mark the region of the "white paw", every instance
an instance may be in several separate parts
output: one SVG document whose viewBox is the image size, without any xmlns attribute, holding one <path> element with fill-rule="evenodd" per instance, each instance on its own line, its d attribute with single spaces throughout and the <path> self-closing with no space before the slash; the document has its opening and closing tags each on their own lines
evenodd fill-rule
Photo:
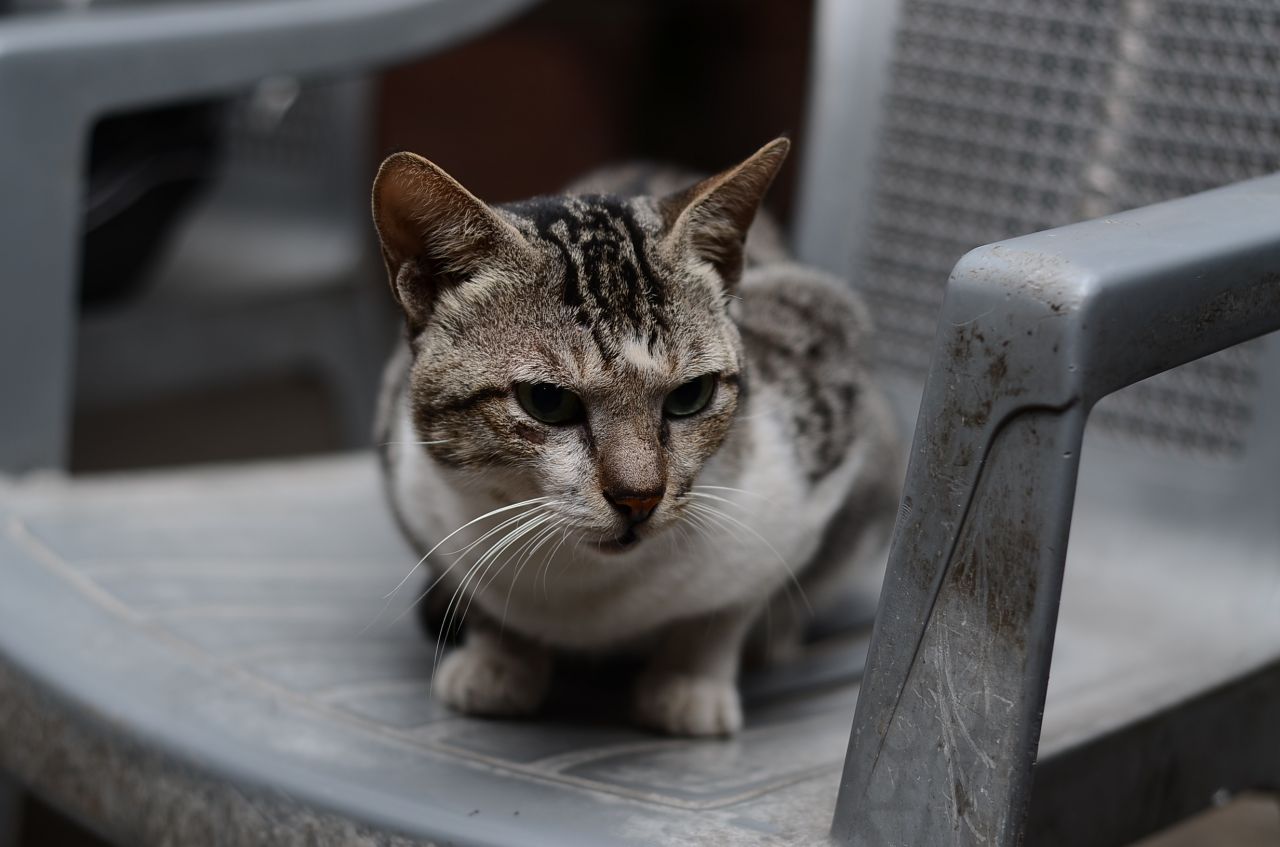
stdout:
<svg viewBox="0 0 1280 847">
<path fill-rule="evenodd" d="M 547 692 L 550 671 L 545 663 L 531 662 L 519 656 L 486 647 L 464 646 L 447 653 L 434 675 L 433 688 L 435 696 L 450 707 L 465 713 L 487 715 L 517 715 L 531 713 L 541 704 Z"/>
<path fill-rule="evenodd" d="M 638 719 L 644 724 L 674 735 L 697 736 L 729 735 L 739 730 L 743 723 L 740 697 L 735 683 L 712 678 L 683 675 L 648 675 L 642 678 L 637 689 L 636 708 Z"/>
</svg>

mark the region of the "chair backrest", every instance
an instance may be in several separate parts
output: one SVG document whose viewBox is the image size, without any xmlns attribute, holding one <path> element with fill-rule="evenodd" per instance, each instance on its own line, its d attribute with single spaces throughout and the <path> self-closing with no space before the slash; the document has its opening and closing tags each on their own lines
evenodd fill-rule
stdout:
<svg viewBox="0 0 1280 847">
<path fill-rule="evenodd" d="M 376 252 L 366 199 L 372 178 L 372 84 L 364 77 L 302 83 L 290 77 L 262 80 L 256 87 L 226 104 L 224 160 L 212 187 L 183 225 L 167 260 L 155 270 L 155 285 L 166 288 L 176 279 L 185 295 L 252 298 L 296 294 L 350 282 L 377 269 Z"/>
<path fill-rule="evenodd" d="M 290 77 L 264 80 L 251 93 L 234 101 L 229 111 L 226 180 L 237 184 L 237 192 L 259 192 L 265 196 L 253 198 L 255 202 L 269 202 L 283 190 L 296 192 L 312 202 L 319 201 L 355 216 L 363 229 L 369 225 L 365 202 L 351 203 L 353 197 L 364 199 L 371 176 L 371 126 L 373 119 L 371 83 L 365 77 L 304 83 Z"/>
<path fill-rule="evenodd" d="M 819 0 L 814 82 L 796 239 L 803 258 L 846 276 L 868 297 L 880 325 L 877 359 L 890 382 L 918 386 L 928 366 L 938 307 L 951 266 L 970 248 L 1005 238 L 1136 207 L 1280 170 L 1280 7 L 1229 0 L 1178 3 L 1143 0 Z M 1192 363 L 1105 398 L 1091 416 L 1089 444 L 1115 453 L 1134 485 L 1192 488 L 1213 513 L 1247 515 L 1256 528 L 1280 511 L 1280 338 L 1266 337 Z M 904 413 L 914 420 L 913 394 L 907 390 Z"/>
</svg>

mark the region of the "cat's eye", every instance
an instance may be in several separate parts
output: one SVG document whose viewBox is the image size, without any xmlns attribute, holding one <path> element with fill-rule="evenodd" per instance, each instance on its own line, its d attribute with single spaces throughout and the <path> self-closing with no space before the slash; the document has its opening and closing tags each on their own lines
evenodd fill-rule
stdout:
<svg viewBox="0 0 1280 847">
<path fill-rule="evenodd" d="M 716 383 L 715 374 L 704 374 L 677 387 L 668 394 L 664 402 L 663 409 L 668 416 L 681 417 L 693 415 L 705 408 L 713 395 Z"/>
<path fill-rule="evenodd" d="M 546 424 L 559 425 L 574 423 L 581 419 L 583 412 L 581 400 L 575 393 L 564 388 L 548 383 L 517 383 L 515 387 L 516 396 L 522 407 L 529 415 Z"/>
</svg>

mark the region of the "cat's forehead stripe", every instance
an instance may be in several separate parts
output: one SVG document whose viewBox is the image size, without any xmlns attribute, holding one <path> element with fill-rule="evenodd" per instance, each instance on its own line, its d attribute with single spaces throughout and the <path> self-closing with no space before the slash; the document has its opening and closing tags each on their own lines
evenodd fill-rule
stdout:
<svg viewBox="0 0 1280 847">
<path fill-rule="evenodd" d="M 662 278 L 653 269 L 649 255 L 650 233 L 638 218 L 634 203 L 618 197 L 601 195 L 597 196 L 540 198 L 507 207 L 509 211 L 531 222 L 535 235 L 556 250 L 564 264 L 563 303 L 572 310 L 579 325 L 591 328 L 598 344 L 605 349 L 615 346 L 597 329 L 605 324 L 645 336 L 648 346 L 656 346 L 660 333 L 666 329 L 665 310 L 667 295 Z"/>
</svg>

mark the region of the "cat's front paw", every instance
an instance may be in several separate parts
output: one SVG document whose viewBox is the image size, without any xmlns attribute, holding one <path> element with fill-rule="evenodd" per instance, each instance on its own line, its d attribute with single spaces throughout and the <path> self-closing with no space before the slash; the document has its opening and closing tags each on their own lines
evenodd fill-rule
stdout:
<svg viewBox="0 0 1280 847">
<path fill-rule="evenodd" d="M 464 713 L 497 716 L 506 716 L 527 714 L 536 710 L 545 698 L 549 683 L 550 672 L 547 662 L 529 661 L 526 657 L 487 646 L 466 645 L 453 650 L 445 656 L 436 672 L 433 682 L 434 695 L 449 706 Z"/>
<path fill-rule="evenodd" d="M 736 685 L 719 679 L 681 674 L 649 675 L 641 679 L 637 690 L 635 703 L 637 718 L 644 724 L 672 735 L 695 736 L 720 736 L 732 734 L 740 729 L 743 721 L 740 697 Z"/>
</svg>

